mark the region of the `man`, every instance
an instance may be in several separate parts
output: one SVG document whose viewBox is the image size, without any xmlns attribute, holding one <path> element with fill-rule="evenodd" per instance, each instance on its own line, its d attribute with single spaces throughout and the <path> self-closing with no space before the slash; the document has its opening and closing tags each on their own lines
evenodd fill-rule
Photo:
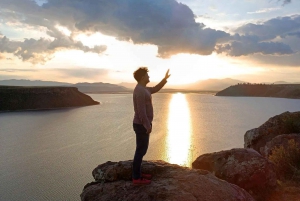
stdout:
<svg viewBox="0 0 300 201">
<path fill-rule="evenodd" d="M 132 174 L 133 184 L 137 185 L 141 185 L 150 184 L 151 175 L 147 174 L 141 174 L 141 165 L 143 157 L 146 153 L 148 148 L 149 140 L 149 136 L 152 130 L 153 111 L 152 100 L 151 94 L 158 92 L 167 82 L 167 79 L 170 77 L 169 70 L 166 72 L 165 76 L 160 83 L 153 87 L 145 87 L 150 82 L 148 72 L 148 67 L 141 67 L 134 72 L 134 77 L 138 83 L 135 88 L 133 94 L 134 112 L 133 127 L 136 134 L 136 149 L 133 162 L 133 170 Z"/>
</svg>

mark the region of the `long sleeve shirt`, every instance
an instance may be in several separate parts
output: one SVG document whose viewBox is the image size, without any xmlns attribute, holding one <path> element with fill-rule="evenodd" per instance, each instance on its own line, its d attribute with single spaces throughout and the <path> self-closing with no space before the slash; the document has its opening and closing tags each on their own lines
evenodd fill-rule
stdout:
<svg viewBox="0 0 300 201">
<path fill-rule="evenodd" d="M 152 98 L 151 94 L 158 92 L 167 82 L 166 79 L 164 79 L 154 87 L 145 87 L 139 84 L 137 84 L 133 92 L 134 115 L 133 123 L 140 124 L 142 124 L 146 129 L 150 129 L 151 128 L 151 124 L 153 120 L 154 115 L 153 112 Z"/>
</svg>

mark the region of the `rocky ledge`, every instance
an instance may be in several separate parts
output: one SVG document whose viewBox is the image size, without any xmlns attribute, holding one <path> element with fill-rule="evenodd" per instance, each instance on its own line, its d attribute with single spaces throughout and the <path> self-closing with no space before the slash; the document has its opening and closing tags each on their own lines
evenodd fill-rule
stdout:
<svg viewBox="0 0 300 201">
<path fill-rule="evenodd" d="M 90 183 L 85 186 L 81 196 L 81 201 L 167 201 L 176 201 L 180 200 L 185 201 L 254 201 L 251 195 L 241 188 L 233 184 L 227 182 L 216 177 L 208 171 L 187 168 L 161 161 L 144 161 L 142 165 L 144 173 L 148 173 L 153 175 L 152 181 L 151 185 L 139 186 L 133 186 L 131 179 L 131 169 L 132 161 L 121 161 L 119 162 L 108 162 L 100 165 L 93 170 L 93 175 L 95 182 Z"/>
<path fill-rule="evenodd" d="M 251 148 L 261 153 L 262 154 L 264 154 L 265 147 L 267 143 L 277 136 L 284 134 L 291 134 L 300 133 L 300 112 L 288 112 L 288 111 L 278 115 L 272 117 L 267 121 L 263 124 L 257 128 L 252 129 L 246 132 L 244 136 L 244 147 L 247 148 Z"/>
<path fill-rule="evenodd" d="M 95 101 L 89 96 L 78 91 L 78 89 L 74 87 L 20 87 L 0 86 L 0 111 L 8 111 L 29 110 L 50 109 L 70 107 L 75 107 L 93 105 L 99 104 L 99 102 Z"/>
<path fill-rule="evenodd" d="M 192 164 L 192 169 L 171 164 L 161 161 L 147 161 L 143 163 L 143 172 L 152 174 L 154 177 L 151 184 L 146 186 L 134 186 L 131 181 L 131 167 L 132 161 L 108 162 L 100 165 L 94 169 L 92 173 L 95 181 L 86 185 L 81 195 L 81 201 L 112 201 L 116 200 L 129 201 L 141 200 L 166 201 L 179 200 L 187 201 L 191 200 L 196 201 L 237 201 L 241 200 L 245 201 L 249 200 L 264 201 L 300 201 L 300 112 L 285 112 L 270 119 L 259 127 L 246 132 L 244 136 L 245 148 L 238 148 L 200 155 Z"/>
</svg>

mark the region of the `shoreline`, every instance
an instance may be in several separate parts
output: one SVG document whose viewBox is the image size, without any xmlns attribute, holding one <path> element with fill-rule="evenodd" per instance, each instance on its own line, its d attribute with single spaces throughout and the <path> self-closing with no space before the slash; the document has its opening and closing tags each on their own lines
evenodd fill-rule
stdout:
<svg viewBox="0 0 300 201">
<path fill-rule="evenodd" d="M 46 108 L 30 109 L 14 110 L 0 110 L 0 114 L 3 113 L 19 112 L 23 112 L 38 111 L 56 110 L 71 109 L 73 109 L 83 107 L 93 106 L 97 105 L 101 105 L 101 103 L 97 103 L 99 104 L 89 105 L 81 106 L 65 107 L 50 108 Z"/>
</svg>

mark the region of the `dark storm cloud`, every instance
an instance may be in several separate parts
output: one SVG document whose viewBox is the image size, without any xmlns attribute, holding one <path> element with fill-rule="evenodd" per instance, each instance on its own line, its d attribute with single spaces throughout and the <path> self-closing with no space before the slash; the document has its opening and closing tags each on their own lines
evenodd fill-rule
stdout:
<svg viewBox="0 0 300 201">
<path fill-rule="evenodd" d="M 69 8 L 69 12 L 74 16 L 74 26 L 81 31 L 86 31 L 101 32 L 108 35 L 114 36 L 120 40 L 131 40 L 135 43 L 142 44 L 154 44 L 158 46 L 158 50 L 159 56 L 164 57 L 179 53 L 192 53 L 206 55 L 211 54 L 214 50 L 214 48 L 219 39 L 230 35 L 222 31 L 218 31 L 211 29 L 206 29 L 202 23 L 195 23 L 194 15 L 189 7 L 174 0 L 154 0 L 150 1 L 146 0 L 132 0 L 128 1 L 120 0 L 109 1 L 103 0 L 90 0 L 86 1 L 72 0 L 58 1 L 60 0 L 49 0 L 48 3 L 44 4 L 43 8 L 49 10 L 64 9 Z"/>
<path fill-rule="evenodd" d="M 271 19 L 261 24 L 256 24 L 250 23 L 240 27 L 235 31 L 239 33 L 244 34 L 255 35 L 259 37 L 263 40 L 268 40 L 273 39 L 278 36 L 283 37 L 287 34 L 290 33 L 297 31 L 300 31 L 300 15 L 292 15 L 294 16 L 280 17 Z"/>
<path fill-rule="evenodd" d="M 55 23 L 66 27 L 73 32 L 83 31 L 94 32 L 98 31 L 107 35 L 114 36 L 120 40 L 131 40 L 135 43 L 142 44 L 153 44 L 158 46 L 158 52 L 160 57 L 168 57 L 173 54 L 182 53 L 191 53 L 207 55 L 212 53 L 217 42 L 221 39 L 230 35 L 222 31 L 217 31 L 213 29 L 205 29 L 204 24 L 195 22 L 194 15 L 189 7 L 174 0 L 154 0 L 150 1 L 146 0 L 115 0 L 111 1 L 103 0 L 89 0 L 85 1 L 77 0 L 50 0 L 41 7 L 32 2 L 22 0 L 22 6 L 29 9 L 30 13 L 20 7 L 15 6 L 20 0 L 3 0 L 2 5 L 10 9 L 21 13 L 25 13 L 26 18 L 21 22 L 33 25 L 47 27 L 50 31 L 48 34 L 52 31 Z"/>
<path fill-rule="evenodd" d="M 120 40 L 130 40 L 138 44 L 153 44 L 158 46 L 158 56 L 165 58 L 178 53 L 190 53 L 204 55 L 208 55 L 215 51 L 233 56 L 238 56 L 258 53 L 268 55 L 280 55 L 293 54 L 294 52 L 289 45 L 279 41 L 272 41 L 277 37 L 296 37 L 299 30 L 299 15 L 272 19 L 261 24 L 247 24 L 237 29 L 235 35 L 231 35 L 223 31 L 219 31 L 206 27 L 203 23 L 196 23 L 194 14 L 191 9 L 187 6 L 174 0 L 86 0 L 50 0 L 41 6 L 30 0 L 0 0 L 0 8 L 5 11 L 1 17 L 6 18 L 12 21 L 18 21 L 27 25 L 46 28 L 48 35 L 54 38 L 52 42 L 46 39 L 26 39 L 23 43 L 11 41 L 11 46 L 6 46 L 6 52 L 12 52 L 24 60 L 29 60 L 31 59 L 39 61 L 44 60 L 39 52 L 49 53 L 49 59 L 53 52 L 61 48 L 72 49 L 80 49 L 86 52 L 90 51 L 99 53 L 105 50 L 103 46 L 91 48 L 85 46 L 81 43 L 73 40 L 72 37 L 81 32 L 91 33 L 98 32 L 115 37 Z M 70 37 L 64 36 L 54 26 L 59 25 L 66 27 L 72 32 Z M 286 4 L 291 1 L 285 1 Z"/>
<path fill-rule="evenodd" d="M 239 56 L 253 54 L 258 53 L 266 55 L 278 55 L 293 54 L 294 52 L 291 48 L 290 46 L 280 42 L 269 42 L 261 41 L 261 40 L 258 36 L 248 35 L 241 35 L 237 34 L 233 36 L 232 37 L 232 41 L 228 43 L 224 44 L 217 45 L 216 49 L 217 53 L 221 53 L 224 52 L 231 56 Z"/>
<path fill-rule="evenodd" d="M 283 42 L 287 36 L 296 38 L 293 45 L 298 44 L 300 45 L 299 31 L 300 31 L 300 15 L 293 15 L 295 16 L 281 17 L 275 18 L 264 22 L 260 24 L 256 24 L 250 23 L 240 27 L 236 30 L 236 34 L 231 36 L 230 41 L 223 44 L 218 44 L 216 48 L 218 53 L 224 52 L 229 55 L 234 56 L 248 55 L 251 54 L 258 53 L 266 55 L 284 55 L 293 54 L 297 52 L 297 50 L 292 50 L 289 44 Z"/>
</svg>

